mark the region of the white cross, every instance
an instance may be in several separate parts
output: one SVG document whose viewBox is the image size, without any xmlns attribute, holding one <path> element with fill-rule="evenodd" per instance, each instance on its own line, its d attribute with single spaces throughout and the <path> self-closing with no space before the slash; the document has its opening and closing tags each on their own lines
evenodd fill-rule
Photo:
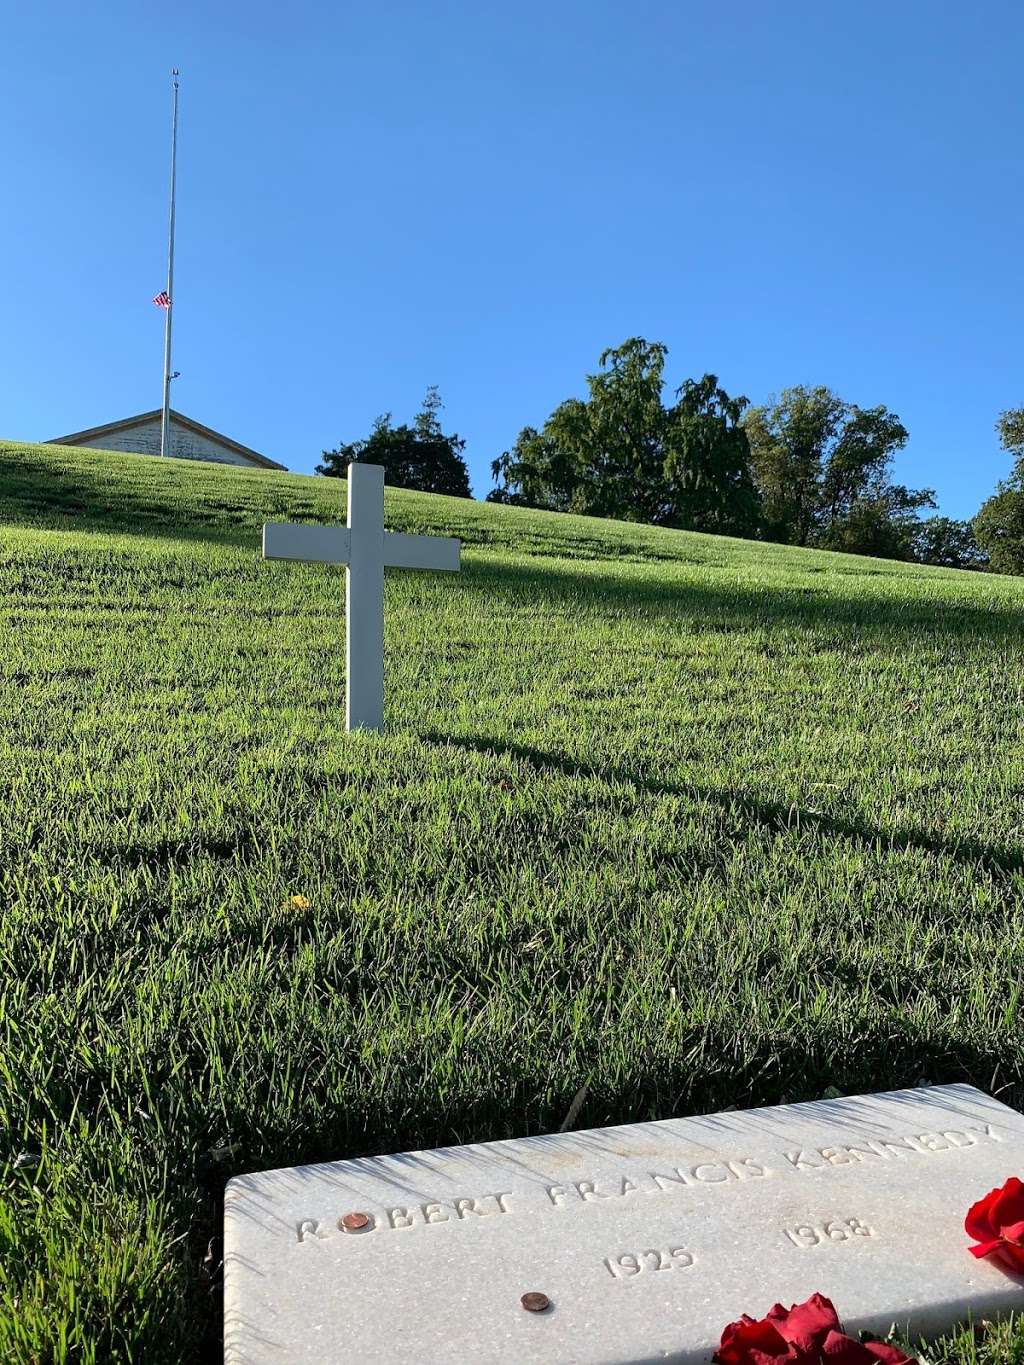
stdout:
<svg viewBox="0 0 1024 1365">
<path fill-rule="evenodd" d="M 348 527 L 290 524 L 265 524 L 263 528 L 263 558 L 346 565 L 346 601 L 347 729 L 381 729 L 383 722 L 383 595 L 385 566 L 412 569 L 458 571 L 460 567 L 460 541 L 456 539 L 384 531 L 384 467 L 356 462 L 348 466 Z"/>
</svg>

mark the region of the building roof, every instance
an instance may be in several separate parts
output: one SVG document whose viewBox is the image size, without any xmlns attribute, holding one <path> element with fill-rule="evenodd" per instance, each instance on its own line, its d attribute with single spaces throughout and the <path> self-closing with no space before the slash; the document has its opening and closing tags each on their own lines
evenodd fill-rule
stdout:
<svg viewBox="0 0 1024 1365">
<path fill-rule="evenodd" d="M 286 467 L 226 436 L 172 409 L 169 414 L 175 424 L 198 435 L 217 442 L 259 466 L 275 470 L 286 471 Z M 119 433 L 161 418 L 161 408 L 49 440 L 47 444 L 71 445 Z"/>
</svg>

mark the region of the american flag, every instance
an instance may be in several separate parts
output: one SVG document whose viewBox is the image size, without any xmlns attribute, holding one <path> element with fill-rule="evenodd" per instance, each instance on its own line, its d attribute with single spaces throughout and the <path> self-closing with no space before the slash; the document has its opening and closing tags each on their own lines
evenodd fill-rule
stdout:
<svg viewBox="0 0 1024 1365">
<path fill-rule="evenodd" d="M 166 291 L 162 291 L 153 298 L 152 302 L 157 306 L 161 308 L 168 309 L 171 303 L 170 297 Z"/>
</svg>

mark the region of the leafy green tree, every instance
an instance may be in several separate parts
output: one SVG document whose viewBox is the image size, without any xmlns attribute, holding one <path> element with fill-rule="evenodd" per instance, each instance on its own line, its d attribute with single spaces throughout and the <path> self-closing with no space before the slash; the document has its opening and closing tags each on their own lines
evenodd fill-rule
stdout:
<svg viewBox="0 0 1024 1365">
<path fill-rule="evenodd" d="M 671 509 L 671 524 L 685 528 L 742 536 L 754 536 L 760 527 L 760 501 L 752 474 L 749 443 L 740 419 L 749 401 L 742 397 L 732 399 L 719 385 L 716 375 L 706 374 L 700 381 L 686 379 L 677 392 L 677 401 L 668 424 L 664 470 Z"/>
<path fill-rule="evenodd" d="M 492 476 L 501 483 L 487 495 L 487 501 L 564 512 L 576 510 L 577 473 L 574 459 L 551 439 L 532 427 L 525 427 L 520 431 L 512 450 L 505 452 L 491 463 Z"/>
<path fill-rule="evenodd" d="M 494 461 L 491 469 L 499 486 L 488 496 L 493 501 L 696 529 L 751 534 L 757 527 L 757 496 L 750 471 L 747 440 L 739 421 L 747 400 L 730 398 L 713 375 L 686 381 L 677 392 L 677 402 L 667 409 L 663 401 L 665 345 L 635 337 L 599 356 L 600 371 L 588 377 L 589 398 L 566 400 L 549 416 L 542 429 L 523 428 L 513 448 Z"/>
<path fill-rule="evenodd" d="M 385 482 L 391 486 L 462 497 L 471 497 L 468 472 L 462 453 L 466 442 L 456 434 L 444 435 L 439 418 L 442 403 L 436 387 L 430 387 L 412 426 L 405 424 L 392 428 L 390 412 L 376 418 L 369 437 L 340 445 L 334 450 L 323 452 L 323 461 L 316 468 L 317 473 L 331 477 L 344 477 L 348 464 L 357 461 L 382 465 L 385 470 Z"/>
<path fill-rule="evenodd" d="M 813 540 L 820 513 L 823 470 L 842 424 L 846 405 L 827 389 L 798 387 L 787 390 L 764 406 L 749 408 L 743 420 L 750 447 L 753 473 L 762 498 L 762 515 L 766 538 L 805 546 Z"/>
<path fill-rule="evenodd" d="M 993 572 L 1008 574 L 1024 574 L 1024 491 L 1011 480 L 1000 485 L 995 495 L 986 501 L 975 518 L 974 529 L 979 544 L 987 554 Z"/>
<path fill-rule="evenodd" d="M 995 494 L 983 504 L 974 521 L 974 529 L 979 544 L 989 557 L 991 567 L 995 572 L 1024 575 L 1024 408 L 1003 411 L 996 424 L 1001 444 L 1016 459 L 1009 478 L 999 484 Z"/>
<path fill-rule="evenodd" d="M 575 459 L 588 514 L 664 524 L 666 513 L 663 478 L 665 415 L 662 398 L 665 345 L 634 338 L 617 348 L 606 349 L 599 358 L 600 371 L 588 377 L 589 401 L 570 400 L 560 406 L 545 425 L 545 433 Z"/>
<path fill-rule="evenodd" d="M 1020 468 L 1024 455 L 1024 407 L 1004 411 L 997 420 L 996 429 L 1000 437 L 1000 442 L 1004 449 L 1014 455 L 1018 466 L 1018 473 L 1024 476 L 1024 468 Z"/>
<path fill-rule="evenodd" d="M 817 543 L 823 548 L 854 554 L 901 560 L 914 560 L 920 521 L 918 513 L 922 507 L 935 508 L 932 490 L 910 490 L 902 485 L 887 484 L 883 489 L 867 492 L 853 500 L 844 515 L 833 519 Z"/>
<path fill-rule="evenodd" d="M 751 408 L 742 418 L 750 445 L 754 478 L 761 496 L 765 534 L 769 539 L 894 558 L 910 558 L 920 509 L 935 506 L 932 490 L 913 490 L 891 482 L 890 471 L 894 453 L 905 445 L 909 435 L 898 418 L 883 406 L 866 409 L 847 403 L 824 386 L 789 388 L 764 406 Z"/>
<path fill-rule="evenodd" d="M 918 522 L 914 537 L 912 558 L 922 563 L 954 568 L 975 569 L 984 567 L 988 562 L 988 556 L 977 542 L 972 521 L 955 519 L 944 516 L 932 516 Z"/>
</svg>

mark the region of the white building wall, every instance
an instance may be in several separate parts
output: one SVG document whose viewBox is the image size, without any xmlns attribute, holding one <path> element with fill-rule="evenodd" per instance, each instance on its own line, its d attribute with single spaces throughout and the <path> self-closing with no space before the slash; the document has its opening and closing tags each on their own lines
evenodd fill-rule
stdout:
<svg viewBox="0 0 1024 1365">
<path fill-rule="evenodd" d="M 177 425 L 172 418 L 169 433 L 172 455 L 177 458 L 209 461 L 253 468 L 255 463 L 215 441 Z M 155 420 L 133 427 L 127 431 L 74 443 L 79 446 L 144 454 L 160 455 L 160 421 Z"/>
</svg>

